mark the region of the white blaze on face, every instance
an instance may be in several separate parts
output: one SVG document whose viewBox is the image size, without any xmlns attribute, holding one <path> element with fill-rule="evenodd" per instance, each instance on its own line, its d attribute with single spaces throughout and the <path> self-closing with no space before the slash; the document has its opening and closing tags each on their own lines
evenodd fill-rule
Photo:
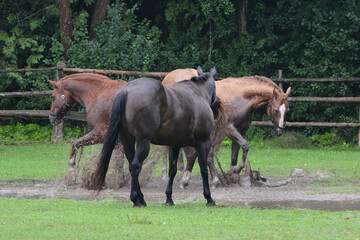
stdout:
<svg viewBox="0 0 360 240">
<path fill-rule="evenodd" d="M 280 114 L 281 114 L 279 123 L 279 127 L 283 128 L 284 126 L 284 125 L 285 110 L 286 110 L 285 104 L 282 104 L 279 108 Z"/>
</svg>

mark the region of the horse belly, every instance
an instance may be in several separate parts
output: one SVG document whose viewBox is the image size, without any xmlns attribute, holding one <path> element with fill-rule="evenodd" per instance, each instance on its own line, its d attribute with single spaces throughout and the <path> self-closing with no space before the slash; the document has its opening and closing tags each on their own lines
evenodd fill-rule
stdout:
<svg viewBox="0 0 360 240">
<path fill-rule="evenodd" d="M 160 145 L 177 146 L 191 146 L 195 144 L 195 140 L 194 135 L 192 131 L 191 132 L 192 128 L 186 127 L 186 124 L 181 125 L 173 122 L 169 122 L 168 124 L 164 123 L 160 129 L 159 129 L 155 135 L 152 140 L 152 143 Z"/>
</svg>

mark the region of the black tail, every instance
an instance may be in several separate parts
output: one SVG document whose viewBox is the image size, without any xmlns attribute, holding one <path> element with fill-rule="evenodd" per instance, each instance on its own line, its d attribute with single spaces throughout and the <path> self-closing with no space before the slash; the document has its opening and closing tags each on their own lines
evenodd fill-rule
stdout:
<svg viewBox="0 0 360 240">
<path fill-rule="evenodd" d="M 102 150 L 96 171 L 95 171 L 93 179 L 93 188 L 100 189 L 104 185 L 105 179 L 109 164 L 112 153 L 116 143 L 120 125 L 121 125 L 121 120 L 123 116 L 125 109 L 127 97 L 127 93 L 125 91 L 121 91 L 115 96 L 111 114 L 110 122 L 108 128 L 107 133 L 105 137 Z"/>
</svg>

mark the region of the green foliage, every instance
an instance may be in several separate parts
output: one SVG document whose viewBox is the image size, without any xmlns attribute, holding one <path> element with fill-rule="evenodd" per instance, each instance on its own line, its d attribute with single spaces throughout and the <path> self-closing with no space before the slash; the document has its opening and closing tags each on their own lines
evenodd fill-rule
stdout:
<svg viewBox="0 0 360 240">
<path fill-rule="evenodd" d="M 360 2 L 355 0 L 343 0 L 335 2 L 330 0 L 311 1 L 293 0 L 264 1 L 258 0 L 248 2 L 247 17 L 247 32 L 239 32 L 237 1 L 231 0 L 183 0 L 159 1 L 155 0 L 143 1 L 117 1 L 109 7 L 107 18 L 93 27 L 97 36 L 91 40 L 87 37 L 95 0 L 82 1 L 71 0 L 72 11 L 73 37 L 67 54 L 69 58 L 66 62 L 67 67 L 155 71 L 170 71 L 174 69 L 201 66 L 206 69 L 216 65 L 219 77 L 254 75 L 262 75 L 275 78 L 278 69 L 282 69 L 284 77 L 312 77 L 316 78 L 360 76 L 359 60 L 360 56 L 360 47 L 358 43 L 358 34 L 360 26 Z M 64 49 L 60 42 L 59 15 L 57 5 L 50 0 L 42 1 L 22 1 L 0 1 L 0 23 L 2 27 L 0 31 L 0 68 L 54 67 L 58 61 L 64 61 L 62 54 Z M 336 103 L 291 102 L 288 121 L 343 122 L 358 122 L 359 110 L 358 104 Z M 291 96 L 310 96 L 341 97 L 358 96 L 360 86 L 358 82 L 336 83 L 291 83 L 292 89 Z M 54 73 L 12 73 L 2 74 L 0 92 L 43 90 L 50 89 L 45 79 L 54 79 Z M 50 105 L 50 98 L 0 98 L 0 105 L 5 109 L 48 109 Z M 356 140 L 356 128 L 340 128 L 336 134 L 346 142 L 353 144 Z M 328 128 L 301 128 L 307 136 L 317 134 L 322 135 L 332 130 Z M 271 135 L 271 129 L 257 130 L 264 140 Z M 254 118 L 261 119 L 263 113 L 257 113 Z M 291 85 L 285 82 L 285 89 Z M 248 133 L 251 139 L 253 130 Z"/>
<path fill-rule="evenodd" d="M 20 123 L 13 125 L 0 126 L 0 138 L 3 143 L 7 144 L 15 142 L 32 141 L 49 141 L 52 133 L 52 126 L 50 125 L 45 126 L 41 126 L 37 124 L 28 124 L 24 125 Z"/>
<path fill-rule="evenodd" d="M 53 128 L 49 123 L 49 125 L 41 126 L 38 124 L 30 123 L 32 124 L 23 124 L 19 122 L 15 125 L 10 125 L 0 126 L 0 141 L 5 144 L 17 143 L 26 142 L 45 142 L 50 141 L 51 136 Z M 66 124 L 64 127 L 64 136 L 65 140 L 72 140 L 80 137 L 86 134 L 89 130 L 87 126 L 70 126 Z"/>
<path fill-rule="evenodd" d="M 145 20 L 139 22 L 134 14 L 136 6 L 128 10 L 123 3 L 116 2 L 108 10 L 108 14 L 107 19 L 99 23 L 93 27 L 97 37 L 90 41 L 87 34 L 87 22 L 88 14 L 83 11 L 74 22 L 73 40 L 70 48 L 67 54 L 70 59 L 66 66 L 71 67 L 132 70 L 138 70 L 147 71 L 151 70 L 155 71 L 156 61 L 158 58 L 161 45 L 159 40 L 160 36 L 160 30 L 154 26 L 150 26 L 150 22 Z"/>
</svg>

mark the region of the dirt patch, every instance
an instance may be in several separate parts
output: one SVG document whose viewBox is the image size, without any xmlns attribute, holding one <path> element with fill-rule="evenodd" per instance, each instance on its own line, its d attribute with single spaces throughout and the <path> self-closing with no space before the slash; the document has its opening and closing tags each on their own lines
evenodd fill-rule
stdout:
<svg viewBox="0 0 360 240">
<path fill-rule="evenodd" d="M 257 187 L 243 188 L 236 184 L 228 187 L 219 187 L 211 191 L 213 199 L 220 205 L 233 204 L 241 206 L 250 206 L 256 208 L 297 207 L 319 210 L 341 211 L 350 210 L 360 210 L 360 194 L 338 194 L 320 193 L 314 194 L 305 188 L 312 180 L 302 177 L 298 177 L 293 179 L 289 184 L 279 187 Z M 106 189 L 99 192 L 98 191 L 88 190 L 80 184 L 76 184 L 71 186 L 67 186 L 61 181 L 9 181 L 0 183 L 0 197 L 10 197 L 34 199 L 51 198 L 86 200 L 96 200 L 113 199 L 122 202 L 130 203 L 129 197 L 130 193 L 130 186 L 126 185 L 119 189 Z M 202 195 L 202 183 L 200 178 L 195 178 L 191 179 L 191 184 L 185 189 L 180 189 L 179 176 L 174 183 L 174 189 L 173 196 L 175 203 L 200 201 L 206 203 Z M 146 202 L 164 203 L 165 199 L 165 192 L 167 181 L 160 179 L 150 181 L 142 187 Z"/>
</svg>

